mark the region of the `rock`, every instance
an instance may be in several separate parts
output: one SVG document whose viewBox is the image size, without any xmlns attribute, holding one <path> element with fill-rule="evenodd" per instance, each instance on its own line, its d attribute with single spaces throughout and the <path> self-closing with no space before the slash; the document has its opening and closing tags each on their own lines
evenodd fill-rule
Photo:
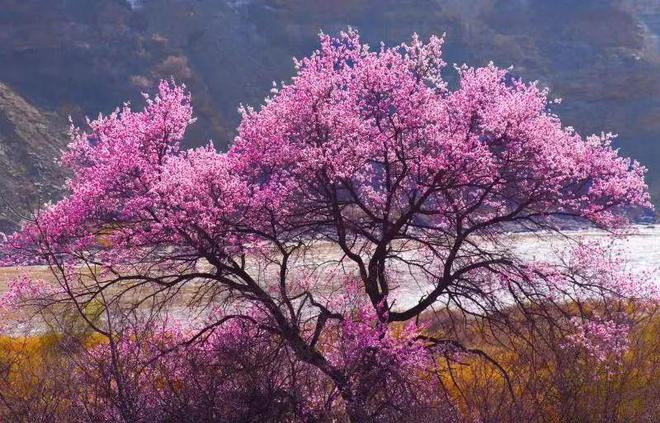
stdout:
<svg viewBox="0 0 660 423">
<path fill-rule="evenodd" d="M 10 232 L 16 229 L 20 220 L 46 201 L 57 197 L 64 183 L 64 173 L 55 162 L 67 142 L 65 121 L 57 115 L 39 110 L 29 103 L 5 84 L 0 83 L 0 232 Z"/>
</svg>

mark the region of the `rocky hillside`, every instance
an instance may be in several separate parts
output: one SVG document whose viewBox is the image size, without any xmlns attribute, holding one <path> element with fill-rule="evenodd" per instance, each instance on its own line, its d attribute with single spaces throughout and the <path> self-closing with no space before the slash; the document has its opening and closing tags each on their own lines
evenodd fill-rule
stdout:
<svg viewBox="0 0 660 423">
<path fill-rule="evenodd" d="M 446 61 L 479 65 L 491 60 L 501 66 L 515 65 L 513 72 L 528 80 L 539 80 L 565 101 L 558 111 L 565 122 L 585 133 L 602 130 L 620 133 L 618 142 L 624 152 L 637 158 L 650 167 L 649 180 L 656 202 L 660 204 L 660 4 L 657 0 L 469 0 L 339 0 L 335 1 L 285 0 L 0 0 L 0 79 L 35 106 L 58 116 L 48 122 L 61 122 L 70 114 L 76 121 L 110 110 L 127 99 L 140 103 L 139 91 L 151 91 L 158 79 L 172 77 L 187 84 L 192 92 L 198 120 L 186 141 L 191 145 L 202 145 L 212 138 L 220 147 L 229 144 L 238 121 L 237 107 L 240 103 L 259 104 L 268 93 L 272 82 L 289 78 L 292 72 L 291 56 L 304 56 L 317 46 L 317 35 L 320 30 L 332 33 L 351 25 L 359 29 L 367 43 L 399 43 L 415 32 L 427 37 L 431 33 L 446 33 Z M 45 180 L 28 163 L 11 164 L 34 180 Z M 0 193 L 11 192 L 19 181 L 8 182 L 0 179 Z M 2 137 L 2 148 L 6 153 L 15 147 Z M 13 161 L 24 161 L 27 156 L 12 153 Z M 42 138 L 34 137 L 30 145 L 42 143 Z"/>
<path fill-rule="evenodd" d="M 30 104 L 6 85 L 0 83 L 0 233 L 13 230 L 17 221 L 28 212 L 36 208 L 40 203 L 56 196 L 64 181 L 64 176 L 55 162 L 66 142 L 65 126 L 58 116 L 40 111 Z"/>
</svg>

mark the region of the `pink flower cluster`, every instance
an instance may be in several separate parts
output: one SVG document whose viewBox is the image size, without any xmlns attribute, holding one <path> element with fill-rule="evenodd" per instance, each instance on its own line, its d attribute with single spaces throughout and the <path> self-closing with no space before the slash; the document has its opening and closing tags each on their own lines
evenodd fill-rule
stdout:
<svg viewBox="0 0 660 423">
<path fill-rule="evenodd" d="M 383 407 L 404 408 L 416 402 L 420 409 L 427 408 L 430 412 L 442 389 L 433 373 L 435 367 L 434 354 L 439 351 L 430 351 L 420 337 L 422 331 L 412 322 L 397 330 L 381 322 L 372 309 L 360 308 L 352 318 L 343 320 L 339 325 L 337 337 L 328 346 L 327 358 L 338 368 L 345 369 L 350 376 L 355 395 L 364 406 L 368 405 L 376 409 Z M 387 401 L 378 397 L 388 390 L 395 391 Z M 442 410 L 447 410 L 447 404 L 435 403 Z M 420 384 L 420 379 L 428 380 Z"/>
<path fill-rule="evenodd" d="M 31 304 L 37 305 L 39 301 L 46 301 L 53 300 L 53 297 L 57 292 L 53 284 L 41 279 L 36 279 L 32 278 L 28 275 L 23 275 L 9 281 L 7 290 L 0 296 L 0 310 L 5 312 L 10 311 L 15 311 L 24 306 Z"/>
<path fill-rule="evenodd" d="M 621 360 L 628 347 L 628 343 L 629 325 L 611 320 L 593 321 L 595 320 L 585 321 L 575 317 L 572 321 L 574 328 L 574 333 L 568 336 L 566 345 L 576 347 L 581 349 L 598 362 L 605 363 L 610 360 Z"/>
</svg>

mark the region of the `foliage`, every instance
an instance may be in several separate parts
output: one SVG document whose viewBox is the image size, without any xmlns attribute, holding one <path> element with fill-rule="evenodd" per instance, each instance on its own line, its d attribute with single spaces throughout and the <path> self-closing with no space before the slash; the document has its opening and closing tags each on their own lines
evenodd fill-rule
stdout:
<svg viewBox="0 0 660 423">
<path fill-rule="evenodd" d="M 332 393 L 311 367 L 296 360 L 291 351 L 271 343 L 272 338 L 242 322 L 236 321 L 213 334 L 207 341 L 171 350 L 182 338 L 181 329 L 172 325 L 164 333 L 161 328 L 134 328 L 121 338 L 123 379 L 133 406 L 132 421 L 328 421 L 334 418 L 341 421 L 341 411 L 324 409 Z M 515 391 L 512 398 L 500 371 L 482 357 L 464 354 L 451 360 L 439 359 L 436 375 L 429 375 L 428 383 L 439 376 L 451 399 L 461 410 L 459 421 L 600 422 L 655 421 L 660 413 L 658 405 L 651 400 L 658 393 L 658 317 L 654 311 L 627 310 L 637 317 L 629 338 L 630 346 L 622 360 L 610 363 L 608 368 L 588 353 L 567 352 L 560 336 L 546 332 L 548 327 L 538 320 L 548 337 L 534 336 L 535 344 L 526 343 L 526 336 L 516 337 L 512 347 L 495 346 L 486 339 L 476 342 L 505 368 Z M 25 338 L 1 338 L 0 343 L 1 392 L 0 419 L 10 421 L 122 421 L 118 384 L 109 383 L 112 366 L 107 342 L 96 336 L 76 341 L 59 336 L 44 335 Z M 407 414 L 408 421 L 438 418 L 428 414 Z M 429 332 L 440 334 L 443 320 L 435 318 Z M 143 346 L 134 348 L 139 339 Z"/>
<path fill-rule="evenodd" d="M 443 363 L 445 382 L 466 418 L 487 422 L 514 421 L 545 422 L 654 422 L 660 415 L 660 407 L 653 401 L 660 389 L 660 381 L 657 376 L 660 357 L 658 353 L 658 317 L 656 309 L 626 307 L 624 313 L 633 322 L 631 332 L 625 339 L 630 345 L 622 356 L 615 349 L 604 358 L 593 355 L 589 349 L 566 349 L 565 338 L 550 324 L 540 319 L 534 321 L 535 326 L 521 324 L 518 335 L 506 346 L 482 338 L 481 345 L 507 372 L 515 395 L 511 396 L 506 382 L 499 370 L 479 356 L 465 357 L 458 363 Z M 505 334 L 491 334 L 493 338 Z"/>
</svg>

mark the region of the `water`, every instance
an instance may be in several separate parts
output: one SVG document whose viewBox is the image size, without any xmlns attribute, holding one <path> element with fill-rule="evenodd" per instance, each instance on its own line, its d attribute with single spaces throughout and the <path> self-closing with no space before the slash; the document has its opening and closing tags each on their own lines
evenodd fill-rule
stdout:
<svg viewBox="0 0 660 423">
<path fill-rule="evenodd" d="M 509 235 L 510 247 L 524 257 L 531 259 L 547 260 L 556 256 L 557 251 L 566 251 L 572 240 L 579 239 L 609 243 L 626 258 L 628 270 L 651 271 L 656 279 L 656 283 L 660 284 L 660 226 L 637 226 L 633 234 L 624 239 L 618 239 L 607 233 L 590 230 L 568 231 L 562 236 L 552 233 L 518 233 Z M 421 297 L 432 289 L 430 285 L 411 278 L 402 273 L 402 280 L 398 288 L 392 293 L 396 299 L 397 308 L 406 308 L 415 305 Z M 22 274 L 29 273 L 35 278 L 52 279 L 44 265 L 26 268 L 0 268 L 0 294 L 5 291 L 10 280 Z M 14 320 L 13 316 L 2 316 L 5 325 L 0 325 L 0 334 L 12 335 L 41 332 L 44 328 L 36 321 L 19 323 Z M 313 248 L 303 261 L 302 267 L 315 266 L 330 259 L 338 259 L 341 255 L 336 247 L 326 244 Z M 171 314 L 184 320 L 191 318 L 191 310 L 184 299 L 195 289 L 190 285 L 190 289 L 184 289 L 169 309 Z M 334 288 L 318 286 L 320 298 L 333 295 Z M 203 313 L 195 319 L 203 319 Z"/>
<path fill-rule="evenodd" d="M 616 237 L 606 231 L 588 230 L 581 230 L 565 231 L 561 235 L 551 232 L 513 233 L 508 236 L 509 247 L 522 257 L 530 260 L 549 261 L 556 261 L 574 245 L 576 241 L 591 242 L 608 245 L 626 261 L 625 270 L 635 273 L 637 271 L 651 272 L 654 282 L 660 286 L 660 226 L 641 225 L 633 228 L 630 234 L 624 238 Z M 407 308 L 415 305 L 422 297 L 433 289 L 433 285 L 414 280 L 402 271 L 401 278 L 405 280 L 393 295 L 399 308 Z"/>
<path fill-rule="evenodd" d="M 624 239 L 618 239 L 603 231 L 582 230 L 578 231 L 569 231 L 565 233 L 570 238 L 611 243 L 613 248 L 620 252 L 625 259 L 630 270 L 650 270 L 657 273 L 660 269 L 660 226 L 647 225 L 634 227 L 633 234 Z M 546 233 L 523 233 L 510 236 L 513 247 L 525 257 L 532 259 L 543 259 L 553 255 L 556 250 L 569 245 L 571 241 L 554 234 Z"/>
</svg>

